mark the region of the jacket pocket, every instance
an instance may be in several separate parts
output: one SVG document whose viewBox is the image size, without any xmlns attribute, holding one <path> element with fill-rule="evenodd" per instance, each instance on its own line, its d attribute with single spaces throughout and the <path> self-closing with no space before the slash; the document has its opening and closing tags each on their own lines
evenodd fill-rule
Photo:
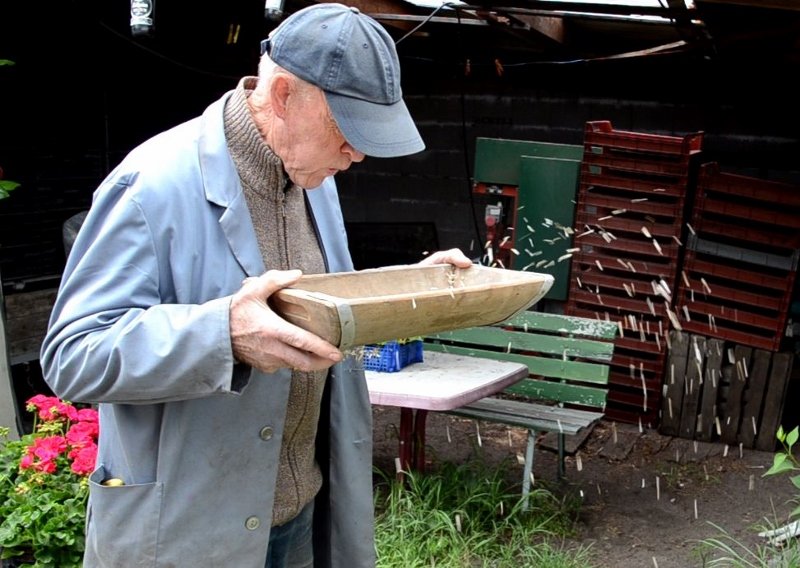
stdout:
<svg viewBox="0 0 800 568">
<path fill-rule="evenodd" d="M 157 559 L 156 555 L 163 490 L 163 484 L 159 482 L 112 486 L 102 485 L 103 481 L 111 477 L 102 464 L 89 477 L 90 494 L 87 515 L 86 558 L 86 566 L 119 567 L 155 567 Z"/>
</svg>

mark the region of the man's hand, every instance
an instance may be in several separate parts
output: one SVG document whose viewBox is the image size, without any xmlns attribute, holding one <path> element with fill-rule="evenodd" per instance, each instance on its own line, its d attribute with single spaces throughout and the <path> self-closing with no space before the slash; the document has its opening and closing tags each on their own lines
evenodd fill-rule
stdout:
<svg viewBox="0 0 800 568">
<path fill-rule="evenodd" d="M 419 265 L 450 264 L 460 268 L 469 268 L 472 264 L 471 260 L 465 256 L 461 250 L 457 248 L 435 252 L 418 263 Z"/>
<path fill-rule="evenodd" d="M 280 271 L 271 270 L 259 277 L 245 279 L 241 288 L 232 298 L 230 308 L 230 331 L 233 354 L 236 360 L 266 372 L 273 372 L 281 368 L 290 368 L 308 372 L 325 369 L 342 360 L 343 355 L 336 347 L 319 337 L 288 322 L 275 313 L 267 303 L 267 299 L 275 292 L 296 282 L 302 274 L 300 270 Z"/>
</svg>

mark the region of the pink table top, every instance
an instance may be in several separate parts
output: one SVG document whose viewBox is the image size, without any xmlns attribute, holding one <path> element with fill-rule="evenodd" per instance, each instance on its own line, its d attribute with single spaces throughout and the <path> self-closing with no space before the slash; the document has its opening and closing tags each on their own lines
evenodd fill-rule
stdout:
<svg viewBox="0 0 800 568">
<path fill-rule="evenodd" d="M 396 372 L 365 371 L 371 404 L 441 411 L 452 410 L 498 392 L 527 376 L 529 368 L 522 364 L 468 356 L 424 351 L 424 362 L 412 364 Z"/>
</svg>

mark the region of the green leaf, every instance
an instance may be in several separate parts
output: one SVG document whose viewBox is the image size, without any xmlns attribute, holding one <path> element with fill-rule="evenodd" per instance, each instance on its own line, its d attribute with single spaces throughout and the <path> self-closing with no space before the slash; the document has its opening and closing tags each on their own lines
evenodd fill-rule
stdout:
<svg viewBox="0 0 800 568">
<path fill-rule="evenodd" d="M 9 196 L 10 192 L 17 188 L 20 184 L 16 182 L 9 180 L 0 180 L 0 200 Z"/>
<path fill-rule="evenodd" d="M 791 462 L 787 460 L 787 455 L 784 453 L 775 454 L 773 464 L 768 471 L 763 474 L 764 477 L 774 475 L 788 471 L 792 471 L 793 467 Z"/>
<path fill-rule="evenodd" d="M 790 478 L 790 480 L 795 487 L 799 489 L 800 489 L 800 475 L 798 475 Z"/>
<path fill-rule="evenodd" d="M 785 433 L 782 426 L 780 424 L 776 433 L 776 437 L 779 441 L 783 443 L 785 439 Z"/>
<path fill-rule="evenodd" d="M 9 65 L 7 66 L 14 65 L 16 64 L 13 61 L 4 59 L 0 59 L 0 66 L 4 66 Z"/>
<path fill-rule="evenodd" d="M 800 427 L 795 427 L 786 437 L 786 442 L 787 446 L 791 449 L 791 448 L 797 441 L 800 434 Z"/>
</svg>

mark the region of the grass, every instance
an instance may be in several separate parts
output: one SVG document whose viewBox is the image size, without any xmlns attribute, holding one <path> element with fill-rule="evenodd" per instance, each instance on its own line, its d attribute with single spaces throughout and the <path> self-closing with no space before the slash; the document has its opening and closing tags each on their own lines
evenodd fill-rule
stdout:
<svg viewBox="0 0 800 568">
<path fill-rule="evenodd" d="M 800 564 L 800 546 L 796 539 L 792 539 L 783 547 L 772 545 L 768 543 L 753 545 L 744 544 L 724 529 L 711 523 L 718 532 L 717 536 L 701 540 L 695 549 L 695 553 L 701 560 L 701 567 L 706 568 L 797 568 Z M 775 528 L 779 525 L 771 525 L 760 528 L 762 530 Z"/>
<path fill-rule="evenodd" d="M 563 538 L 572 534 L 579 505 L 577 501 L 559 499 L 547 489 L 537 489 L 531 492 L 529 511 L 523 511 L 519 489 L 510 489 L 503 478 L 504 466 L 491 470 L 476 461 L 465 464 L 442 464 L 438 470 L 422 475 L 408 474 L 405 485 L 396 482 L 393 475 L 381 474 L 384 481 L 377 486 L 375 499 L 377 568 L 407 568 L 426 567 L 449 568 L 498 568 L 528 566 L 543 568 L 591 568 L 588 547 L 566 548 L 561 544 Z"/>
</svg>

